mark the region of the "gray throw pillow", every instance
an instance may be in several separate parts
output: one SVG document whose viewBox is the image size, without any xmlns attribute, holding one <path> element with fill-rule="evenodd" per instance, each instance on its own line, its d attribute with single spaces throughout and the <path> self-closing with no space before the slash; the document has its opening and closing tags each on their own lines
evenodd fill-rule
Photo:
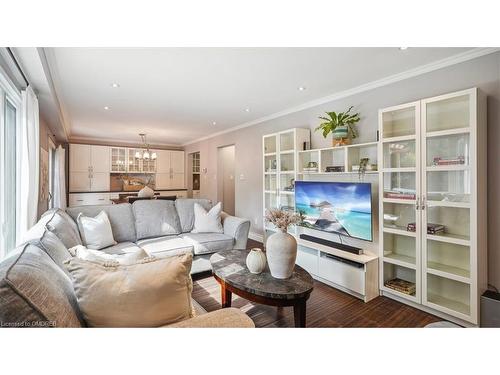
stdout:
<svg viewBox="0 0 500 375">
<path fill-rule="evenodd" d="M 55 209 L 47 212 L 43 215 L 41 220 L 49 217 L 49 218 L 45 225 L 46 225 L 47 229 L 54 233 L 63 243 L 67 249 L 82 244 L 78 228 L 74 220 L 65 212 L 59 209 Z"/>
</svg>

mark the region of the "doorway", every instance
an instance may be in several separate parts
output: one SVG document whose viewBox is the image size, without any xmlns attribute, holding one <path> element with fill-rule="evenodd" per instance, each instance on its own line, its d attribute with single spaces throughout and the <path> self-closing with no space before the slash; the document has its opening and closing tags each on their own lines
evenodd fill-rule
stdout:
<svg viewBox="0 0 500 375">
<path fill-rule="evenodd" d="M 235 215 L 235 180 L 234 176 L 235 170 L 235 145 L 228 145 L 230 146 L 218 147 L 218 184 L 217 195 L 218 201 L 222 202 L 222 207 L 223 211 L 231 215 Z"/>
</svg>

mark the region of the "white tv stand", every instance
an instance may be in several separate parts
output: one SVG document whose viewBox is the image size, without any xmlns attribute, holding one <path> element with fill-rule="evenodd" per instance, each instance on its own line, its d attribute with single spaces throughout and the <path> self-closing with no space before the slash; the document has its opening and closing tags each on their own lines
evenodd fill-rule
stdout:
<svg viewBox="0 0 500 375">
<path fill-rule="evenodd" d="M 379 296 L 378 277 L 378 256 L 368 253 L 358 255 L 306 240 L 297 237 L 298 250 L 296 263 L 311 274 L 313 278 L 326 284 L 350 294 L 367 302 Z M 358 264 L 350 263 L 354 262 Z"/>
</svg>

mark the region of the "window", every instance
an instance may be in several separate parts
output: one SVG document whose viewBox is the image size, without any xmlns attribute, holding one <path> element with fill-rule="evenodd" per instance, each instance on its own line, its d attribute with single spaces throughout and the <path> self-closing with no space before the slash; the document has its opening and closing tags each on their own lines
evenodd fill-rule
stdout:
<svg viewBox="0 0 500 375">
<path fill-rule="evenodd" d="M 16 191 L 18 176 L 17 172 L 18 158 L 18 138 L 20 113 L 20 96 L 7 79 L 5 74 L 0 69 L 0 258 L 15 247 L 16 243 L 17 222 L 16 217 L 17 196 Z"/>
</svg>

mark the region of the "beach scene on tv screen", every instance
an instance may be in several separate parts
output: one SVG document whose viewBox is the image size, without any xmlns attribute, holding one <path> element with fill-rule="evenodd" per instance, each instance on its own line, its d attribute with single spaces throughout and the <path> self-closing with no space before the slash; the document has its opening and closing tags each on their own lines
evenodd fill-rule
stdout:
<svg viewBox="0 0 500 375">
<path fill-rule="evenodd" d="M 329 232 L 371 241 L 372 237 L 371 186 L 367 183 L 342 183 L 320 182 L 305 182 L 297 181 L 295 188 L 295 193 L 296 211 L 300 213 L 302 217 L 302 221 L 300 225 L 313 229 Z"/>
</svg>

